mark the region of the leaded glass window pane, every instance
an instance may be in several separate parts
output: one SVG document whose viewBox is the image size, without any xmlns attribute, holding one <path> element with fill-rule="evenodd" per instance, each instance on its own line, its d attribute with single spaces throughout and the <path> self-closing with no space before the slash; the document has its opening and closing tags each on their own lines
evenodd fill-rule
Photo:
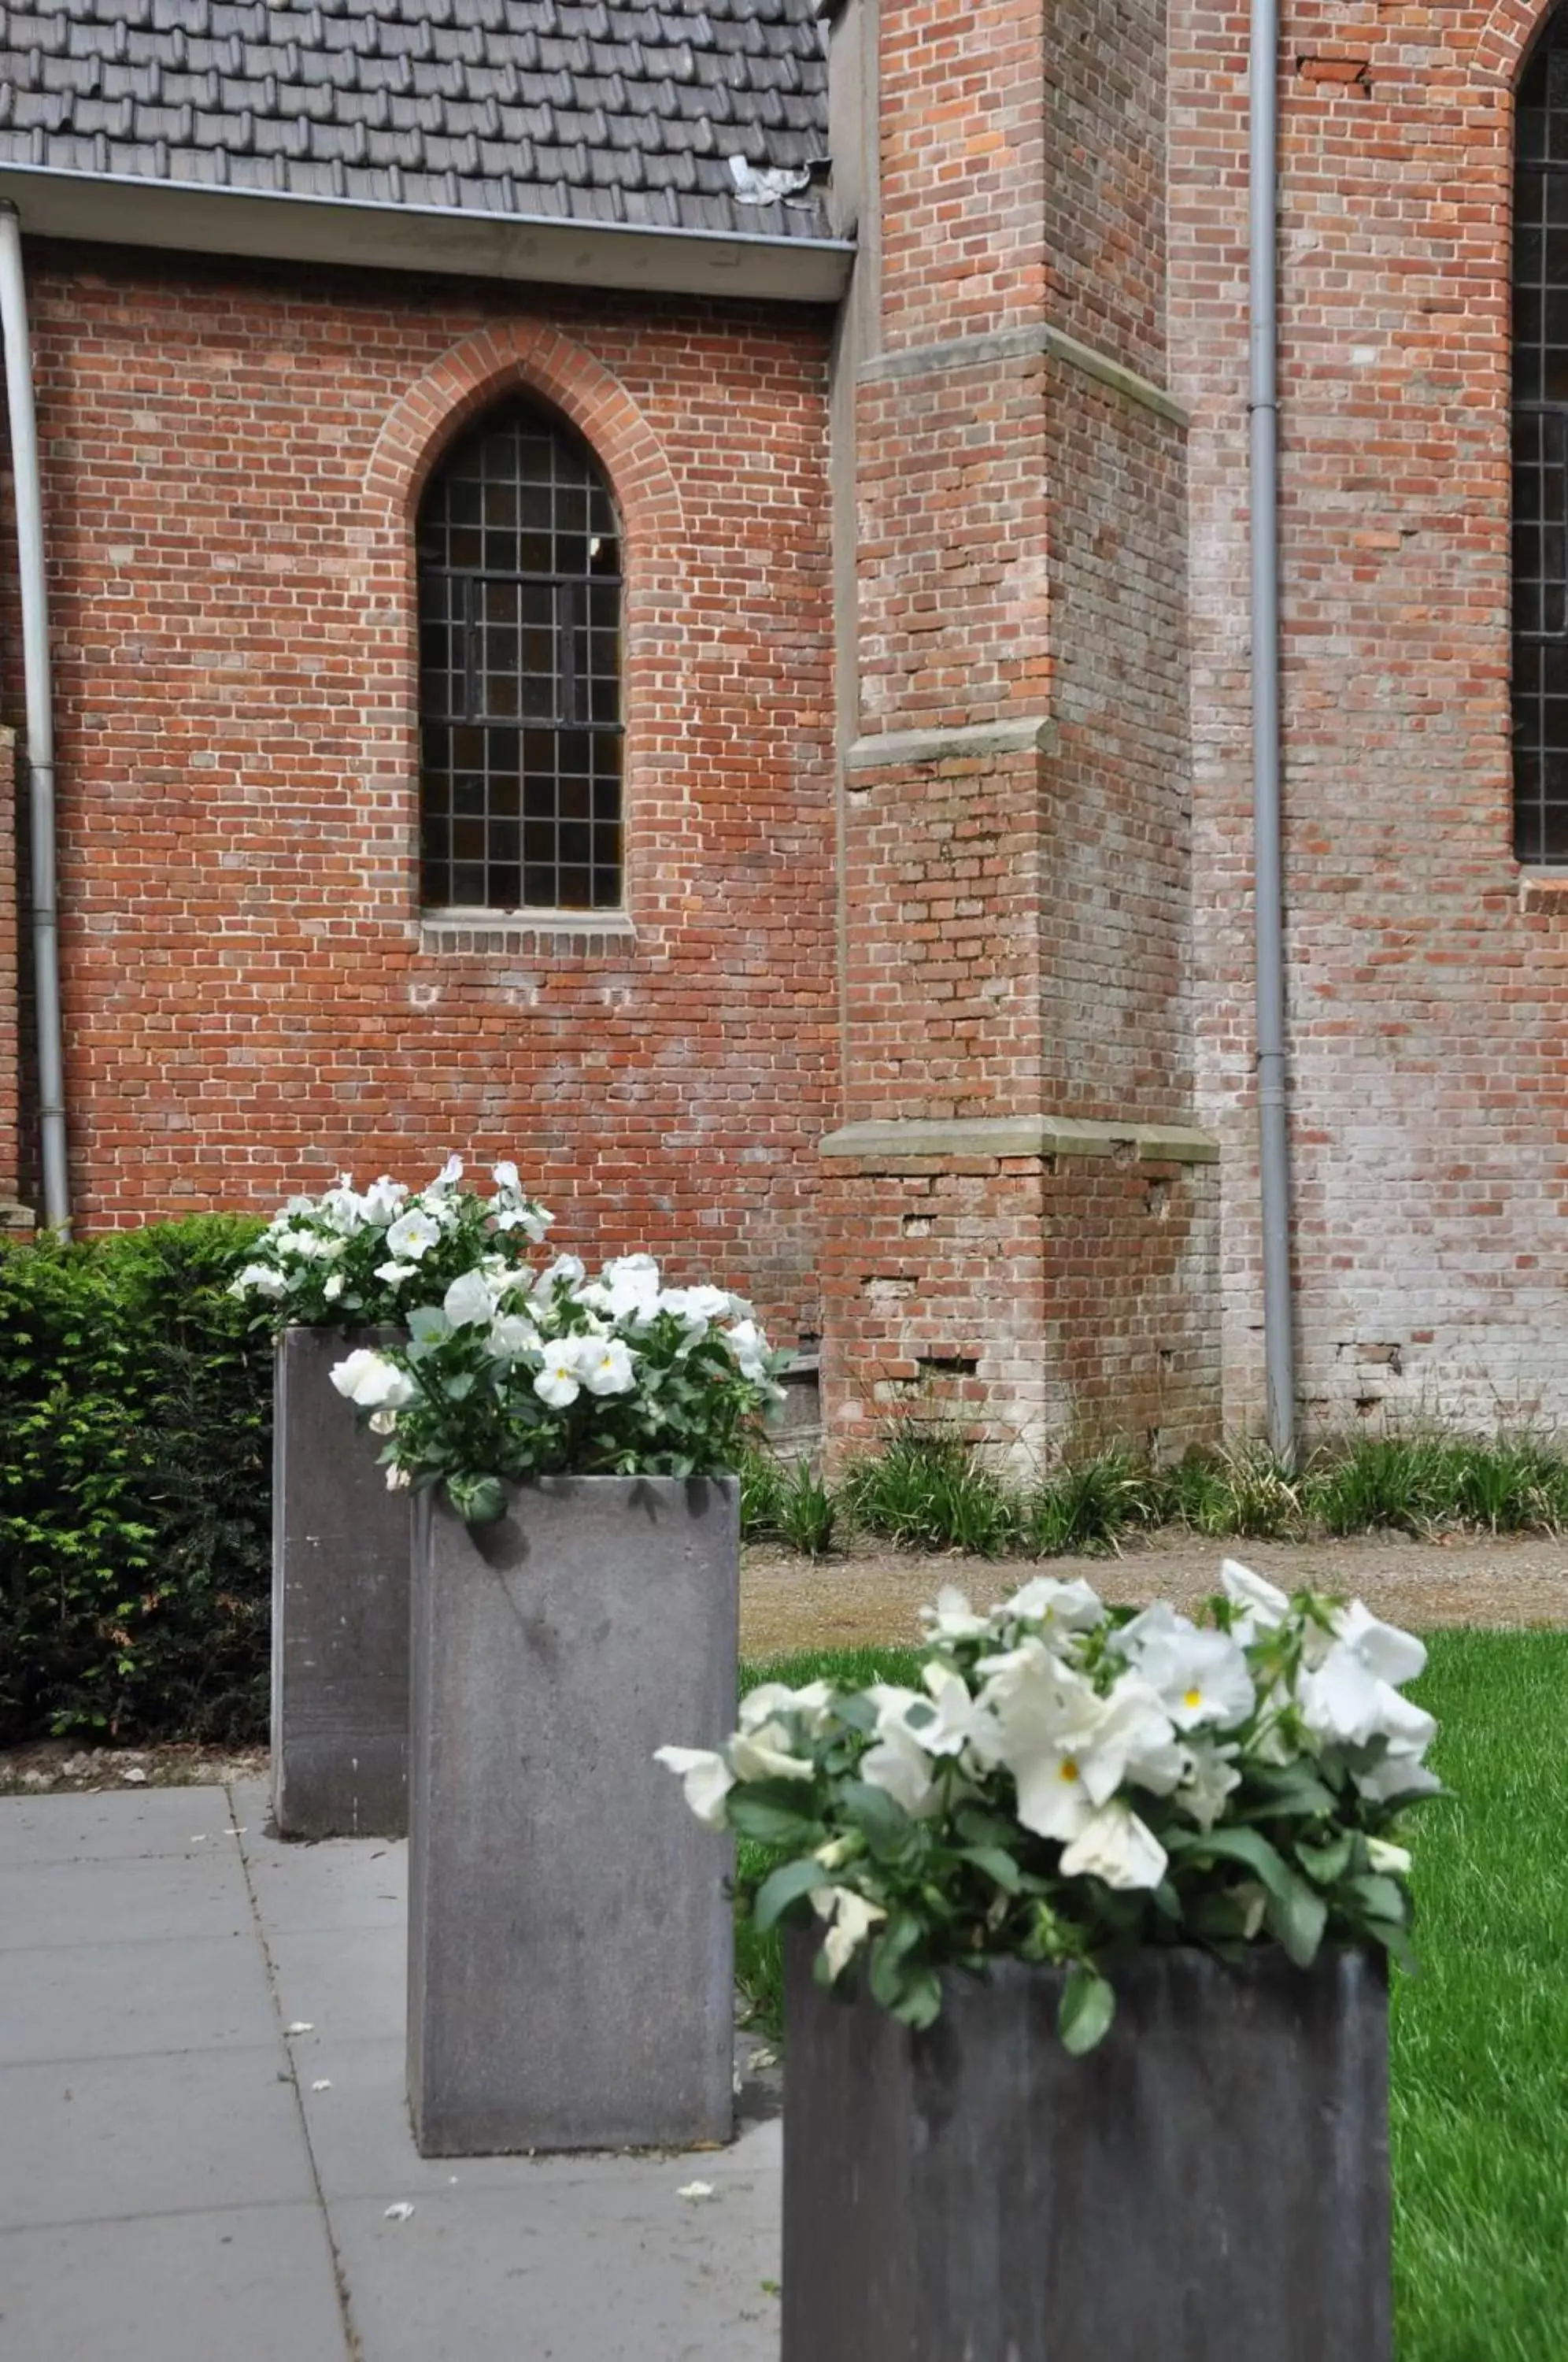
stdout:
<svg viewBox="0 0 1568 2362">
<path fill-rule="evenodd" d="M 588 449 L 569 429 L 522 403 L 489 416 L 455 450 L 431 484 L 421 508 L 417 538 L 420 626 L 423 898 L 426 908 L 593 910 L 618 907 L 623 896 L 620 526 L 610 493 Z"/>
</svg>

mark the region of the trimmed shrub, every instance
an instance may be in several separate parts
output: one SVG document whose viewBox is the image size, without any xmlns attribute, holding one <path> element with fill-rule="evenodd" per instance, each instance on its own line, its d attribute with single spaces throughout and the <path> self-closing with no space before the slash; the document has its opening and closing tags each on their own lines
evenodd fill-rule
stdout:
<svg viewBox="0 0 1568 2362">
<path fill-rule="evenodd" d="M 248 1741 L 266 1734 L 268 1705 L 271 1514 L 271 1345 L 247 1308 L 226 1295 L 237 1257 L 260 1227 L 247 1219 L 209 1215 L 64 1245 L 50 1241 L 0 1250 L 0 1744 L 80 1731 L 112 1738 Z"/>
</svg>

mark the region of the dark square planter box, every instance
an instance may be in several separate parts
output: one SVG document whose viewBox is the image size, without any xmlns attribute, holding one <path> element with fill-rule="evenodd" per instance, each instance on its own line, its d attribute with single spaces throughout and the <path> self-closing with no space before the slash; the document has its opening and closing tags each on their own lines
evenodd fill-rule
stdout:
<svg viewBox="0 0 1568 2362">
<path fill-rule="evenodd" d="M 356 1332 L 297 1328 L 285 1331 L 276 1346 L 274 1385 L 271 1747 L 273 1815 L 281 1836 L 309 1839 L 360 1836 L 402 1837 L 407 1825 L 410 1512 L 407 1493 L 389 1494 L 375 1437 L 360 1430 L 353 1407 L 331 1385 L 329 1370 L 358 1346 L 385 1346 L 398 1332 L 382 1329 Z"/>
<path fill-rule="evenodd" d="M 1388 2362 L 1392 2354 L 1387 2142 L 1386 1994 L 1382 1962 L 1358 1951 L 1334 1949 L 1305 1974 L 1269 1947 L 1233 1970 L 1194 1949 L 1143 1953 L 1117 1975 L 1118 2018 L 1101 2047 L 1081 2059 L 1064 2053 L 1054 2030 L 1062 1971 L 1001 1962 L 987 1981 L 948 1973 L 942 2018 L 926 2033 L 911 2034 L 863 1993 L 846 2004 L 813 1984 L 811 1939 L 792 1934 L 787 1945 L 783 2362 Z"/>
<path fill-rule="evenodd" d="M 690 1815 L 678 1783 L 652 1760 L 662 1743 L 718 1746 L 734 1727 L 738 1604 L 738 1485 L 734 1480 L 583 1478 L 515 1487 L 504 1519 L 472 1530 L 426 1495 L 415 1511 L 411 1732 L 408 2088 L 416 2141 L 424 2155 L 687 2145 L 729 2138 L 733 2116 L 733 1922 L 725 1888 L 734 1851 Z"/>
</svg>

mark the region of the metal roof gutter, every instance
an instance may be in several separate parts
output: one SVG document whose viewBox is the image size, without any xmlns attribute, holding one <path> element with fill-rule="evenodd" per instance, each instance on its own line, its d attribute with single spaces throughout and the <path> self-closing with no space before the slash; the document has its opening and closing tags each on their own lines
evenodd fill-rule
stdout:
<svg viewBox="0 0 1568 2362">
<path fill-rule="evenodd" d="M 853 241 L 716 233 L 420 208 L 84 174 L 0 163 L 0 201 L 15 204 L 29 235 L 227 256 L 589 286 L 601 289 L 832 304 L 845 292 L 855 250 Z"/>
</svg>

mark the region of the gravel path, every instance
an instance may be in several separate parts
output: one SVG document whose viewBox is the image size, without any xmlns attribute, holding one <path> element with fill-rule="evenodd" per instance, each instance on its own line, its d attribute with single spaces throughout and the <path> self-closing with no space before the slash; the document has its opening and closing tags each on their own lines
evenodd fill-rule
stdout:
<svg viewBox="0 0 1568 2362">
<path fill-rule="evenodd" d="M 1176 1531 L 1130 1543 L 1120 1557 L 1053 1561 L 998 1561 L 900 1552 L 869 1542 L 815 1564 L 790 1551 L 756 1546 L 743 1553 L 742 1649 L 747 1658 L 767 1657 L 807 1647 L 912 1640 L 919 1637 L 918 1609 L 945 1583 L 956 1584 L 987 1606 L 1043 1569 L 1086 1575 L 1109 1600 L 1141 1604 L 1161 1595 L 1190 1607 L 1217 1587 L 1220 1559 L 1235 1555 L 1290 1590 L 1309 1583 L 1324 1591 L 1362 1596 L 1375 1611 L 1409 1628 L 1568 1626 L 1568 1540 L 1542 1537 L 1414 1542 L 1395 1537 L 1308 1544 L 1209 1540 Z"/>
</svg>

